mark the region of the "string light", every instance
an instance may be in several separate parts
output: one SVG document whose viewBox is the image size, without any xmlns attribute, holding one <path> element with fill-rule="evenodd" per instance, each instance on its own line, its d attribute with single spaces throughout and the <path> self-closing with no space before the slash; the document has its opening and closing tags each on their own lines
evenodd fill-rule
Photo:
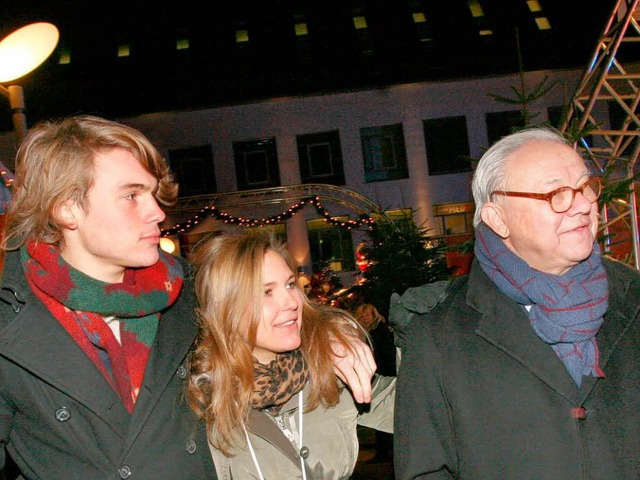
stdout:
<svg viewBox="0 0 640 480">
<path fill-rule="evenodd" d="M 162 237 L 166 236 L 187 233 L 198 225 L 200 221 L 208 217 L 213 217 L 226 223 L 238 225 L 244 227 L 261 227 L 279 224 L 284 222 L 292 217 L 307 205 L 312 205 L 323 220 L 337 227 L 349 229 L 365 226 L 372 231 L 374 227 L 374 219 L 368 215 L 362 214 L 355 220 L 348 220 L 344 221 L 334 219 L 329 212 L 322 204 L 318 196 L 307 197 L 292 205 L 282 212 L 267 218 L 249 218 L 232 215 L 226 212 L 222 212 L 214 205 L 204 207 L 196 214 L 188 220 L 161 231 Z"/>
<path fill-rule="evenodd" d="M 0 175 L 2 178 L 4 184 L 7 188 L 11 188 L 14 182 L 14 178 L 12 174 L 6 170 L 2 169 L 0 169 Z"/>
<path fill-rule="evenodd" d="M 3 165 L 0 168 L 0 176 L 2 180 L 3 188 L 0 184 L 0 215 L 4 215 L 8 208 L 11 200 L 12 194 L 13 189 L 14 179 L 13 175 Z"/>
</svg>

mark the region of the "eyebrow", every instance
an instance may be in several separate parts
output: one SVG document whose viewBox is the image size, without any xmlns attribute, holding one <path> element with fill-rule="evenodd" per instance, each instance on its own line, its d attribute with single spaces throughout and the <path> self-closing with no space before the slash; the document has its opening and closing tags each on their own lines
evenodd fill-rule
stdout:
<svg viewBox="0 0 640 480">
<path fill-rule="evenodd" d="M 120 190 L 129 190 L 134 189 L 148 191 L 153 191 L 158 187 L 154 188 L 153 189 L 150 185 L 139 183 L 126 183 L 128 184 L 121 185 L 117 188 Z"/>
<path fill-rule="evenodd" d="M 271 282 L 263 283 L 263 286 L 270 286 L 274 285 L 278 283 L 277 281 L 273 281 Z M 287 279 L 287 281 L 295 279 L 295 275 L 291 274 Z"/>
</svg>

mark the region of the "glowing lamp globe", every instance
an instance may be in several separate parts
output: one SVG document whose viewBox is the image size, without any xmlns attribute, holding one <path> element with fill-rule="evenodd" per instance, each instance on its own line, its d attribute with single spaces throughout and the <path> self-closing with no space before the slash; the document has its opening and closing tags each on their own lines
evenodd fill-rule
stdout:
<svg viewBox="0 0 640 480">
<path fill-rule="evenodd" d="M 8 82 L 19 78 L 27 74 L 36 68 L 48 58 L 55 48 L 59 39 L 59 31 L 52 23 L 39 22 L 22 27 L 5 37 L 0 43 L 0 83 Z"/>
<path fill-rule="evenodd" d="M 176 245 L 175 244 L 170 238 L 164 237 L 160 239 L 160 248 L 166 252 L 170 254 L 173 254 L 176 249 Z"/>
</svg>

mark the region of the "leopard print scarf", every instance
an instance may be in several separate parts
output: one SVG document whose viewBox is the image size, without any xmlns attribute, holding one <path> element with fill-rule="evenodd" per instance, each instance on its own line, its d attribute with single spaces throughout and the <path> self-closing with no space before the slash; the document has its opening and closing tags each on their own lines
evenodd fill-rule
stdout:
<svg viewBox="0 0 640 480">
<path fill-rule="evenodd" d="M 277 414 L 281 407 L 285 403 L 294 395 L 304 389 L 309 377 L 309 370 L 302 354 L 299 349 L 291 352 L 282 353 L 277 355 L 275 360 L 266 365 L 260 363 L 254 358 L 254 388 L 252 396 L 252 407 L 261 410 L 266 410 L 271 414 Z"/>
</svg>

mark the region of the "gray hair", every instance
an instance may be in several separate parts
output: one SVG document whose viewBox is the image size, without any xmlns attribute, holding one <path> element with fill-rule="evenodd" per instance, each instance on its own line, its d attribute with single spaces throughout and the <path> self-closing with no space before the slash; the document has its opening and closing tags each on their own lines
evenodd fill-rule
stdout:
<svg viewBox="0 0 640 480">
<path fill-rule="evenodd" d="M 537 126 L 525 129 L 504 137 L 492 145 L 482 156 L 475 170 L 472 182 L 472 190 L 475 203 L 474 228 L 481 222 L 481 212 L 483 205 L 491 200 L 491 192 L 505 189 L 506 163 L 510 155 L 527 144 L 533 142 L 555 142 L 572 147 L 571 143 L 558 131 L 550 127 L 541 127 Z"/>
</svg>

